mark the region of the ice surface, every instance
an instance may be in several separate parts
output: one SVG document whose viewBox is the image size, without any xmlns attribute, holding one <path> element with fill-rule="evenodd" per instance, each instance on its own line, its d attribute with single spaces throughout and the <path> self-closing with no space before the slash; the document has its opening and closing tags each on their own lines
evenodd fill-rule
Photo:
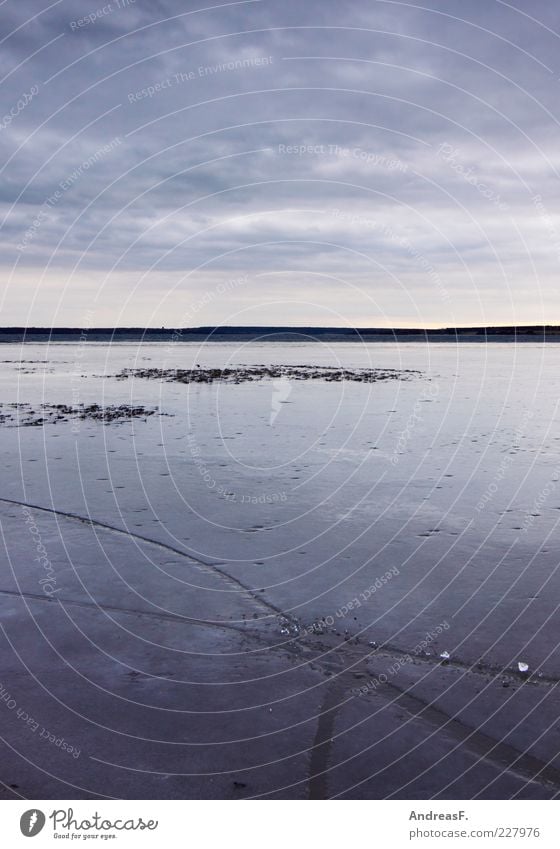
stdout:
<svg viewBox="0 0 560 849">
<path fill-rule="evenodd" d="M 519 655 L 550 684 L 560 676 L 557 628 L 560 591 L 557 538 L 560 515 L 560 462 L 557 427 L 560 379 L 558 346 L 523 344 L 305 344 L 215 343 L 0 345 L 0 413 L 22 403 L 39 413 L 42 405 L 157 408 L 158 414 L 106 422 L 73 416 L 27 428 L 0 421 L 2 475 L 0 507 L 6 554 L 1 588 L 7 592 L 48 595 L 29 562 L 37 552 L 24 504 L 46 509 L 32 512 L 50 563 L 56 562 L 53 605 L 64 599 L 84 600 L 83 617 L 93 616 L 93 607 L 148 610 L 195 621 L 262 629 L 268 645 L 331 640 L 346 652 L 362 645 L 363 655 L 389 650 L 433 662 L 439 677 L 474 668 L 491 678 L 517 671 Z M 135 377 L 116 379 L 122 369 L 187 368 L 208 368 L 272 365 L 420 370 L 413 379 L 374 383 L 262 380 L 237 384 L 186 384 Z M 120 647 L 114 633 L 105 648 L 120 662 L 139 664 L 143 653 L 132 646 L 145 638 L 144 625 L 131 619 Z M 166 650 L 183 649 L 176 620 L 170 619 L 166 632 L 152 631 L 163 653 L 155 665 L 161 671 Z M 448 699 L 451 713 L 472 698 L 472 687 L 454 700 L 436 683 L 428 698 Z M 216 654 L 247 651 L 228 636 Z M 232 670 L 235 681 L 252 678 L 251 664 Z M 6 622 L 20 632 L 12 601 Z M 210 639 L 192 632 L 188 648 L 197 651 L 197 641 Z M 408 677 L 417 666 L 408 664 L 397 675 Z M 503 716 L 496 715 L 496 733 L 502 733 Z M 87 557 L 79 534 L 88 532 Z M 103 683 L 112 690 L 109 667 Z"/>
</svg>

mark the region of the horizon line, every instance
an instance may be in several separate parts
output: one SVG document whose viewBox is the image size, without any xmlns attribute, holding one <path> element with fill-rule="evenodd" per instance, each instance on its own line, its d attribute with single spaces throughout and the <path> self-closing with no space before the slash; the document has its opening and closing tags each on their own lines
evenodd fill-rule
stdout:
<svg viewBox="0 0 560 849">
<path fill-rule="evenodd" d="M 64 331 L 143 332 L 217 332 L 276 331 L 288 332 L 309 331 L 317 332 L 376 333 L 415 332 L 420 333 L 469 331 L 473 332 L 504 331 L 517 332 L 541 330 L 560 330 L 560 324 L 545 324 L 503 325 L 499 324 L 483 325 L 441 325 L 429 327 L 407 326 L 380 327 L 372 326 L 357 327 L 353 326 L 277 325 L 203 325 L 190 327 L 125 325 L 121 326 L 100 326 L 62 325 L 53 326 L 37 325 L 10 325 L 0 326 L 0 332 L 35 332 L 48 333 Z"/>
</svg>

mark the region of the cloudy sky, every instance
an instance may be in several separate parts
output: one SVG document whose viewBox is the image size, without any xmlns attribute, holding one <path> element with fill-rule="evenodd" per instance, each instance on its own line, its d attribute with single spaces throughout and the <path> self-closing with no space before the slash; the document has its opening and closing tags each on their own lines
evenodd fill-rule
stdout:
<svg viewBox="0 0 560 849">
<path fill-rule="evenodd" d="M 423 5 L 389 0 L 245 0 L 211 6 L 211 0 L 61 0 L 30 3 L 0 2 L 1 325 L 143 326 L 252 325 L 264 324 L 382 326 L 560 323 L 560 228 L 559 201 L 560 7 L 549 0 L 514 5 L 498 0 L 424 0 Z"/>
</svg>

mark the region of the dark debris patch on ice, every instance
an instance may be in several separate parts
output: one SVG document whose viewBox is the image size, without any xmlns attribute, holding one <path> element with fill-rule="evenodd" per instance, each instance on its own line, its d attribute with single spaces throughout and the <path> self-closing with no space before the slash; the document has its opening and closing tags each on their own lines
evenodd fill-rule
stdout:
<svg viewBox="0 0 560 849">
<path fill-rule="evenodd" d="M 236 384 L 267 379 L 318 380 L 326 382 L 339 382 L 348 381 L 366 383 L 372 383 L 389 380 L 407 380 L 422 374 L 419 370 L 406 369 L 356 368 L 342 368 L 302 365 L 290 366 L 282 365 L 241 366 L 232 368 L 159 369 L 155 368 L 124 369 L 114 377 L 123 380 L 131 377 L 163 380 L 168 382 L 191 383 L 211 383 L 216 382 Z"/>
<path fill-rule="evenodd" d="M 127 404 L 103 406 L 96 404 L 85 405 L 47 404 L 41 404 L 38 409 L 34 409 L 30 404 L 20 403 L 0 404 L 0 424 L 10 427 L 38 427 L 46 425 L 78 420 L 83 421 L 87 420 L 100 422 L 105 424 L 116 423 L 123 423 L 132 419 L 138 419 L 145 420 L 154 415 L 169 415 L 160 412 L 155 408 L 148 408 L 141 405 L 132 406 Z"/>
</svg>

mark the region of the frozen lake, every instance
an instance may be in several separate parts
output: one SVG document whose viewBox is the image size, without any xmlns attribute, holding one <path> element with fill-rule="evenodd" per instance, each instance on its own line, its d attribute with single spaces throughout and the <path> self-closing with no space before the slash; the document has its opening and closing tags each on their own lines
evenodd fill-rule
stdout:
<svg viewBox="0 0 560 849">
<path fill-rule="evenodd" d="M 5 708 L 1 727 L 10 747 L 9 769 L 25 795 L 41 798 L 95 794 L 113 796 L 399 796 L 404 798 L 494 796 L 546 797 L 560 791 L 557 683 L 560 678 L 558 532 L 560 516 L 559 347 L 536 344 L 187 343 L 56 344 L 0 345 L 2 479 L 0 507 L 4 545 L 2 575 L 4 687 L 30 716 L 81 751 L 77 758 L 50 741 L 32 754 L 34 733 Z M 135 376 L 117 378 L 122 369 L 232 368 L 264 365 L 403 370 L 403 378 L 371 383 L 289 379 L 187 384 Z M 41 423 L 43 405 L 137 407 L 156 412 L 107 422 L 67 413 Z M 529 664 L 529 679 L 518 673 L 518 662 Z"/>
</svg>

